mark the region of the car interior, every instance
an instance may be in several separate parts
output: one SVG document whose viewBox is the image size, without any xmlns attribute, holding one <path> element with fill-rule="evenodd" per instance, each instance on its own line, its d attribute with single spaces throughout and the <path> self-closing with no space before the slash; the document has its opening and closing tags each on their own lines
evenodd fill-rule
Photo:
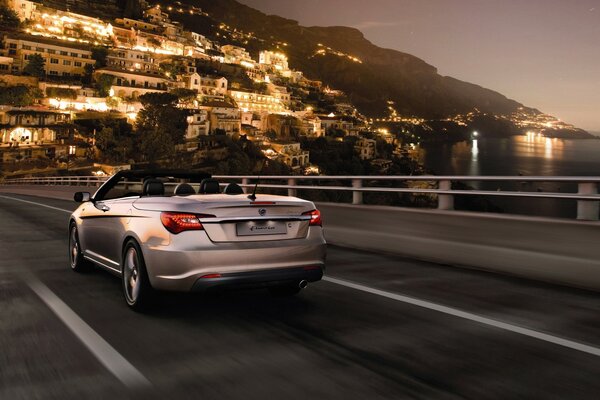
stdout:
<svg viewBox="0 0 600 400">
<path fill-rule="evenodd" d="M 167 174 L 167 173 L 143 175 L 140 173 L 124 173 L 119 176 L 115 176 L 102 188 L 96 194 L 95 200 L 106 200 L 130 197 L 183 196 L 184 197 L 198 194 L 205 195 L 224 193 L 230 195 L 236 195 L 245 194 L 241 186 L 235 183 L 230 183 L 226 185 L 223 191 L 221 191 L 221 185 L 217 180 L 206 175 L 184 175 L 180 173 L 174 174 Z"/>
</svg>

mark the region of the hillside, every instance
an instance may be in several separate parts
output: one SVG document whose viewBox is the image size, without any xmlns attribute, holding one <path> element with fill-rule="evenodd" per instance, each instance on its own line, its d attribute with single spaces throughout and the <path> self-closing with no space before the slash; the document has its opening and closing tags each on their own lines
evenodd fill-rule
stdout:
<svg viewBox="0 0 600 400">
<path fill-rule="evenodd" d="M 270 16 L 233 0 L 195 0 L 181 2 L 200 6 L 212 18 L 173 14 L 173 18 L 182 21 L 188 28 L 198 30 L 200 25 L 204 33 L 216 39 L 219 24 L 223 23 L 246 32 L 252 32 L 259 40 L 239 43 L 255 53 L 260 49 L 279 46 L 289 55 L 291 67 L 304 71 L 309 78 L 320 80 L 347 93 L 352 101 L 364 114 L 375 117 L 388 115 L 387 100 L 395 101 L 398 113 L 429 118 L 443 117 L 471 111 L 476 108 L 483 112 L 498 114 L 509 114 L 515 111 L 521 104 L 489 89 L 438 74 L 437 69 L 417 57 L 394 50 L 381 48 L 368 41 L 358 29 L 344 27 L 303 27 L 296 21 L 276 16 Z M 355 57 L 362 62 L 355 61 L 341 54 Z M 317 54 L 322 49 L 326 49 L 325 54 Z"/>
</svg>

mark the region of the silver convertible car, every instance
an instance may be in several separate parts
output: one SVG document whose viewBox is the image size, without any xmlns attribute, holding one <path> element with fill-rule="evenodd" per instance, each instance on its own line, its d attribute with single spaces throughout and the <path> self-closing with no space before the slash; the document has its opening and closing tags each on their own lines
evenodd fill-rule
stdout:
<svg viewBox="0 0 600 400">
<path fill-rule="evenodd" d="M 294 295 L 309 284 L 322 279 L 325 267 L 326 245 L 324 238 L 320 213 L 312 202 L 293 197 L 247 194 L 236 184 L 223 185 L 206 174 L 172 172 L 122 171 L 115 174 L 102 185 L 93 196 L 85 192 L 77 192 L 74 199 L 82 204 L 71 215 L 69 226 L 69 253 L 71 269 L 80 272 L 97 265 L 121 277 L 124 295 L 128 305 L 138 311 L 153 303 L 156 291 L 199 292 L 232 288 L 266 287 L 276 296 Z"/>
</svg>

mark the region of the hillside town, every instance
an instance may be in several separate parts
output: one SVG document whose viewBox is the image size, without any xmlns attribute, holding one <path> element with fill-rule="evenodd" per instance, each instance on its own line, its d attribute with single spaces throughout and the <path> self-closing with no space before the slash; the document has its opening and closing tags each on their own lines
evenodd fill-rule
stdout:
<svg viewBox="0 0 600 400">
<path fill-rule="evenodd" d="M 253 35 L 222 24 L 219 42 L 189 30 L 170 18 L 172 13 L 203 14 L 202 9 L 188 5 L 177 7 L 143 3 L 143 17 L 106 20 L 54 8 L 29 0 L 5 0 L 5 14 L 13 13 L 17 20 L 2 19 L 2 46 L 0 53 L 0 158 L 3 175 L 31 173 L 51 170 L 72 172 L 95 165 L 109 166 L 98 173 L 137 162 L 151 162 L 240 173 L 241 166 L 232 166 L 232 149 L 256 150 L 247 168 L 253 169 L 261 157 L 273 160 L 291 174 L 319 174 L 327 157 L 324 148 L 333 142 L 349 151 L 344 157 L 354 158 L 370 172 L 386 173 L 395 158 L 407 156 L 407 146 L 436 130 L 436 125 L 420 118 L 399 116 L 393 102 L 389 102 L 389 118 L 375 119 L 362 116 L 343 92 L 311 79 L 289 65 L 284 42 L 251 55 L 245 48 L 228 43 L 234 37 L 237 43 Z M 463 133 L 477 113 L 437 121 Z M 314 56 L 332 53 L 358 63 L 360 59 L 323 45 Z M 559 122 L 538 114 L 532 123 L 548 127 Z M 177 113 L 164 114 L 164 106 L 176 108 Z M 533 118 L 525 111 L 517 117 L 524 121 Z"/>
</svg>

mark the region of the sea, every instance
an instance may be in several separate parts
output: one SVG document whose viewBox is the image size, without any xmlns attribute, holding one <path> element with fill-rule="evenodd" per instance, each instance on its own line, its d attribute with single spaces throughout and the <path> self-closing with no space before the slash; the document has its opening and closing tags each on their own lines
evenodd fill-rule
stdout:
<svg viewBox="0 0 600 400">
<path fill-rule="evenodd" d="M 483 176 L 567 176 L 600 176 L 600 139 L 566 139 L 548 138 L 532 134 L 505 138 L 483 138 L 476 140 L 442 144 L 428 144 L 417 147 L 416 152 L 420 162 L 429 170 L 438 175 Z M 533 198 L 506 198 L 490 197 L 490 201 L 501 208 L 507 213 L 567 218 L 576 218 L 576 201 L 570 200 L 537 199 Z M 501 182 L 473 182 L 465 182 L 474 188 L 484 190 L 506 190 L 552 192 L 577 192 L 577 184 L 551 182 L 529 183 L 522 181 L 513 183 Z"/>
</svg>

